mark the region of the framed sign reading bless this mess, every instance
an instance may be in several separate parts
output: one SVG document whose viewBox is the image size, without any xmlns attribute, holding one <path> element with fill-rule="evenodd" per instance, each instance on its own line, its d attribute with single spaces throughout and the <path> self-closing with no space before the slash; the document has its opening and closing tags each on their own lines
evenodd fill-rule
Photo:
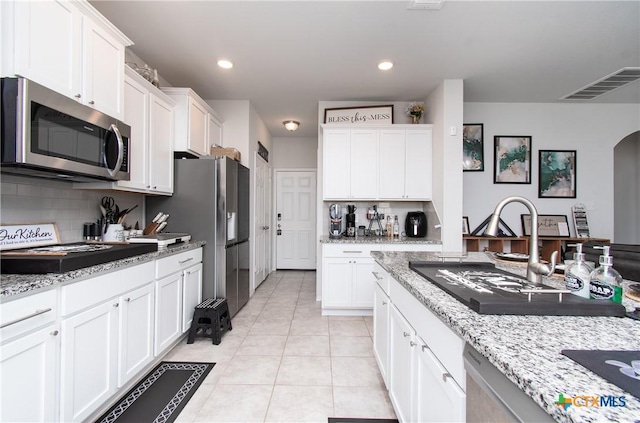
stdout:
<svg viewBox="0 0 640 423">
<path fill-rule="evenodd" d="M 369 124 L 373 123 L 388 124 L 393 124 L 393 105 L 385 105 L 381 106 L 370 106 L 350 107 L 325 109 L 324 116 L 324 124 Z"/>
</svg>

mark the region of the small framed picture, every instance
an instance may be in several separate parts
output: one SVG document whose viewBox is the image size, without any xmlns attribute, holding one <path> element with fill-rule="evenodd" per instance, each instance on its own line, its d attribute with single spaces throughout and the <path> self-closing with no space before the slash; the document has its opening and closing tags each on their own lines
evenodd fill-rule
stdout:
<svg viewBox="0 0 640 423">
<path fill-rule="evenodd" d="M 576 150 L 539 150 L 539 177 L 538 198 L 576 198 Z"/>
<path fill-rule="evenodd" d="M 509 136 L 499 135 L 494 137 L 494 183 L 517 184 L 531 184 L 531 152 L 532 136 Z"/>
<path fill-rule="evenodd" d="M 463 171 L 484 171 L 484 155 L 483 124 L 463 124 Z"/>
<path fill-rule="evenodd" d="M 470 231 L 469 220 L 467 216 L 463 216 L 462 225 L 462 234 L 465 235 L 469 235 L 470 233 Z"/>
<path fill-rule="evenodd" d="M 566 215 L 538 215 L 538 236 L 543 237 L 570 237 L 568 219 Z M 531 236 L 531 218 L 530 214 L 521 214 L 521 219 L 523 234 L 525 236 Z"/>
</svg>

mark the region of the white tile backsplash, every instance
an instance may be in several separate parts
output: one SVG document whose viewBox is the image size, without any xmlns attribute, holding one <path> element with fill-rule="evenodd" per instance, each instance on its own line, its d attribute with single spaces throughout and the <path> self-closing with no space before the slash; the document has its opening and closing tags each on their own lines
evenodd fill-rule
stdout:
<svg viewBox="0 0 640 423">
<path fill-rule="evenodd" d="M 134 225 L 136 221 L 140 222 L 140 227 L 145 227 L 142 213 L 144 196 L 139 194 L 107 190 L 92 190 L 74 189 L 72 183 L 61 181 L 33 178 L 2 174 L 0 188 L 0 220 L 3 224 L 56 222 L 63 243 L 82 241 L 82 230 L 84 222 L 95 222 L 100 216 L 99 204 L 102 197 L 106 195 L 112 196 L 120 209 L 129 208 L 138 204 L 138 208 L 127 217 L 126 221 L 127 225 Z"/>
</svg>

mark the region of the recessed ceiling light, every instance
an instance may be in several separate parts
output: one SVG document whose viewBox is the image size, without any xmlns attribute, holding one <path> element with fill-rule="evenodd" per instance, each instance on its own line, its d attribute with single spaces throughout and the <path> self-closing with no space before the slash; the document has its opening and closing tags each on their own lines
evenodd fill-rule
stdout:
<svg viewBox="0 0 640 423">
<path fill-rule="evenodd" d="M 231 61 L 224 59 L 222 59 L 217 61 L 218 66 L 225 69 L 229 69 L 233 67 L 233 63 Z"/>
<path fill-rule="evenodd" d="M 393 62 L 386 60 L 385 61 L 381 61 L 378 65 L 378 69 L 383 70 L 388 70 L 392 68 L 393 66 Z"/>
</svg>

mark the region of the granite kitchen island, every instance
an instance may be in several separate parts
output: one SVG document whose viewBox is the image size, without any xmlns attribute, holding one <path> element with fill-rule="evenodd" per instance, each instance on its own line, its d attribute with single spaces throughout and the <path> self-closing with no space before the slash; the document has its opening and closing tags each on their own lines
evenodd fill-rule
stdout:
<svg viewBox="0 0 640 423">
<path fill-rule="evenodd" d="M 640 322 L 631 318 L 609 317 L 505 315 L 483 315 L 475 312 L 433 284 L 409 269 L 409 261 L 440 261 L 440 253 L 410 252 L 373 252 L 372 256 L 384 270 L 453 332 L 476 350 L 556 421 L 565 422 L 589 422 L 602 421 L 635 422 L 640 418 L 640 399 L 593 373 L 559 352 L 566 349 L 583 350 L 640 350 Z M 563 407 L 556 404 L 559 394 L 569 397 L 581 395 L 624 396 L 627 404 L 623 407 Z M 493 262 L 500 269 L 521 275 L 525 274 L 526 264 L 514 264 L 495 260 L 490 253 L 468 253 L 462 260 L 476 262 Z M 544 284 L 559 288 L 564 287 L 562 278 L 544 277 Z M 622 304 L 631 311 L 640 304 L 625 297 Z M 631 282 L 625 281 L 625 286 Z"/>
</svg>

